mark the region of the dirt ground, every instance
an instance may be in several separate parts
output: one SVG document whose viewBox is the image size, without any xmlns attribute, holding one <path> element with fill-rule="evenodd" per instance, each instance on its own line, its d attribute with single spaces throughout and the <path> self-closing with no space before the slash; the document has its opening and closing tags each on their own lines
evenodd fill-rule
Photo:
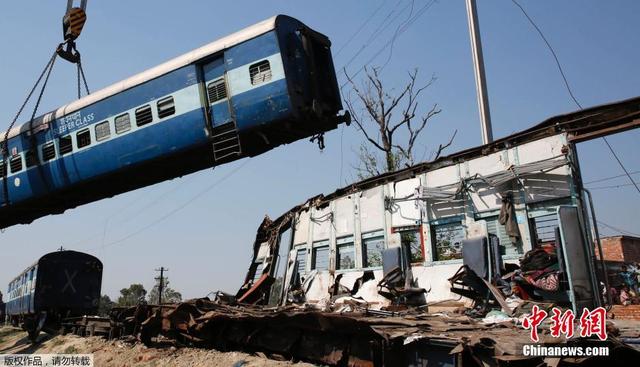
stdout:
<svg viewBox="0 0 640 367">
<path fill-rule="evenodd" d="M 118 341 L 107 341 L 99 337 L 93 337 L 83 338 L 72 335 L 58 336 L 52 337 L 41 333 L 37 344 L 33 345 L 28 341 L 26 333 L 19 329 L 10 327 L 0 327 L 0 354 L 56 354 L 60 353 L 81 354 L 93 354 L 95 367 L 130 367 L 175 366 L 179 367 L 204 366 L 257 367 L 267 367 L 286 366 L 307 367 L 314 366 L 306 363 L 294 363 L 286 361 L 279 361 L 239 352 L 222 352 L 211 350 L 188 348 L 168 348 L 164 349 L 148 348 L 141 344 L 133 345 Z"/>
</svg>

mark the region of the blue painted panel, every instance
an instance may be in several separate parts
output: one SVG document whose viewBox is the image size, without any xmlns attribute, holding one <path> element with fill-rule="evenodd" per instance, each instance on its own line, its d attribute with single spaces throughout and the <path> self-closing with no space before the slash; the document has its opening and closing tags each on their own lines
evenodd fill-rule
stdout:
<svg viewBox="0 0 640 367">
<path fill-rule="evenodd" d="M 202 110 L 198 109 L 149 126 L 144 128 L 83 150 L 74 153 L 10 177 L 9 182 L 9 196 L 13 204 L 28 199 L 46 194 L 51 191 L 64 188 L 82 181 L 112 172 L 130 165 L 136 164 L 197 145 L 206 144 L 207 137 L 202 124 Z M 20 179 L 20 186 L 16 187 L 13 183 L 16 178 Z"/>
<path fill-rule="evenodd" d="M 284 119 L 290 115 L 291 111 L 291 107 L 287 90 L 285 78 L 232 97 L 231 99 L 233 108 L 236 113 L 236 123 L 239 131 L 245 130 L 270 123 L 276 120 Z"/>
<path fill-rule="evenodd" d="M 262 59 L 279 52 L 279 48 L 275 31 L 271 31 L 262 35 L 235 46 L 225 51 L 225 60 L 227 67 L 227 71 L 253 62 Z"/>
<path fill-rule="evenodd" d="M 231 114 L 228 99 L 227 99 L 210 106 L 210 116 L 213 126 L 221 125 L 227 122 L 231 121 Z M 210 82 L 225 76 L 225 66 L 223 58 L 221 57 L 213 61 L 204 65 L 203 66 L 205 84 L 208 88 Z"/>
</svg>

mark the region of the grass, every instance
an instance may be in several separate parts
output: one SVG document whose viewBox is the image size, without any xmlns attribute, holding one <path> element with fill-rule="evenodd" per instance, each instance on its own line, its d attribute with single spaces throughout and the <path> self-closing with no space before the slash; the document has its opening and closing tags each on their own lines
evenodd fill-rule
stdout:
<svg viewBox="0 0 640 367">
<path fill-rule="evenodd" d="M 74 345 L 68 347 L 64 350 L 63 354 L 77 354 L 78 352 L 78 351 Z"/>
</svg>

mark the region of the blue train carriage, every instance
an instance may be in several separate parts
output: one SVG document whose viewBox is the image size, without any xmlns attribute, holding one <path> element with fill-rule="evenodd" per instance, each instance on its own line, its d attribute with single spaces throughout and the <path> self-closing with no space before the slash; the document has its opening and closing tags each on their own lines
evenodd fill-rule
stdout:
<svg viewBox="0 0 640 367">
<path fill-rule="evenodd" d="M 260 154 L 275 147 L 336 128 L 339 123 L 348 121 L 348 113 L 339 116 L 342 106 L 328 38 L 290 17 L 279 15 L 209 44 L 60 108 L 12 130 L 8 140 L 8 154 L 0 165 L 2 185 L 0 192 L 0 228 L 21 223 L 28 223 L 44 215 L 59 213 L 76 206 L 241 158 Z"/>
<path fill-rule="evenodd" d="M 40 330 L 48 332 L 56 332 L 60 327 L 62 318 L 97 314 L 101 292 L 103 266 L 100 260 L 89 254 L 73 251 L 57 251 L 42 256 L 36 263 L 29 267 L 9 283 L 6 304 L 6 314 L 9 321 L 15 326 L 21 326 L 29 332 L 31 338 L 35 339 Z"/>
</svg>

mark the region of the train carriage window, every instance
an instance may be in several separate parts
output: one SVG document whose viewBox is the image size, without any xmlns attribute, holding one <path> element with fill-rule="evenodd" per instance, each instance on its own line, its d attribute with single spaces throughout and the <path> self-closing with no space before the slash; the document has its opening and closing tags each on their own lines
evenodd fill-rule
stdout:
<svg viewBox="0 0 640 367">
<path fill-rule="evenodd" d="M 59 138 L 59 154 L 62 155 L 72 152 L 73 149 L 72 144 L 72 139 L 70 135 L 68 135 Z"/>
<path fill-rule="evenodd" d="M 105 121 L 100 123 L 95 126 L 95 131 L 96 141 L 101 141 L 109 138 L 111 133 L 110 128 L 109 121 Z"/>
<path fill-rule="evenodd" d="M 117 134 L 120 134 L 130 130 L 131 126 L 129 114 L 128 113 L 115 117 L 115 129 Z"/>
<path fill-rule="evenodd" d="M 136 124 L 138 126 L 142 126 L 152 122 L 153 119 L 151 107 L 148 105 L 142 107 L 135 110 Z"/>
<path fill-rule="evenodd" d="M 227 98 L 227 94 L 225 82 L 223 78 L 210 82 L 207 88 L 207 92 L 209 101 L 209 105 L 224 99 Z"/>
<path fill-rule="evenodd" d="M 272 79 L 272 74 L 269 61 L 268 60 L 264 60 L 250 66 L 249 68 L 251 83 L 253 85 L 257 85 L 268 81 Z"/>
<path fill-rule="evenodd" d="M 37 158 L 36 154 L 34 150 L 29 150 L 25 152 L 25 160 L 26 168 L 28 168 L 36 165 L 37 163 Z"/>
<path fill-rule="evenodd" d="M 10 164 L 10 172 L 13 173 L 19 172 L 22 168 L 22 158 L 20 155 L 16 155 L 10 159 L 9 166 Z"/>
<path fill-rule="evenodd" d="M 90 145 L 91 143 L 91 138 L 89 129 L 84 129 L 78 132 L 77 131 L 76 138 L 77 146 L 78 148 L 82 148 Z"/>
<path fill-rule="evenodd" d="M 175 107 L 174 98 L 171 96 L 160 100 L 157 103 L 157 110 L 159 118 L 164 118 L 172 115 L 175 114 Z"/>
<path fill-rule="evenodd" d="M 45 144 L 42 148 L 42 157 L 44 162 L 54 159 L 56 155 L 55 148 L 55 146 L 53 142 Z"/>
</svg>

